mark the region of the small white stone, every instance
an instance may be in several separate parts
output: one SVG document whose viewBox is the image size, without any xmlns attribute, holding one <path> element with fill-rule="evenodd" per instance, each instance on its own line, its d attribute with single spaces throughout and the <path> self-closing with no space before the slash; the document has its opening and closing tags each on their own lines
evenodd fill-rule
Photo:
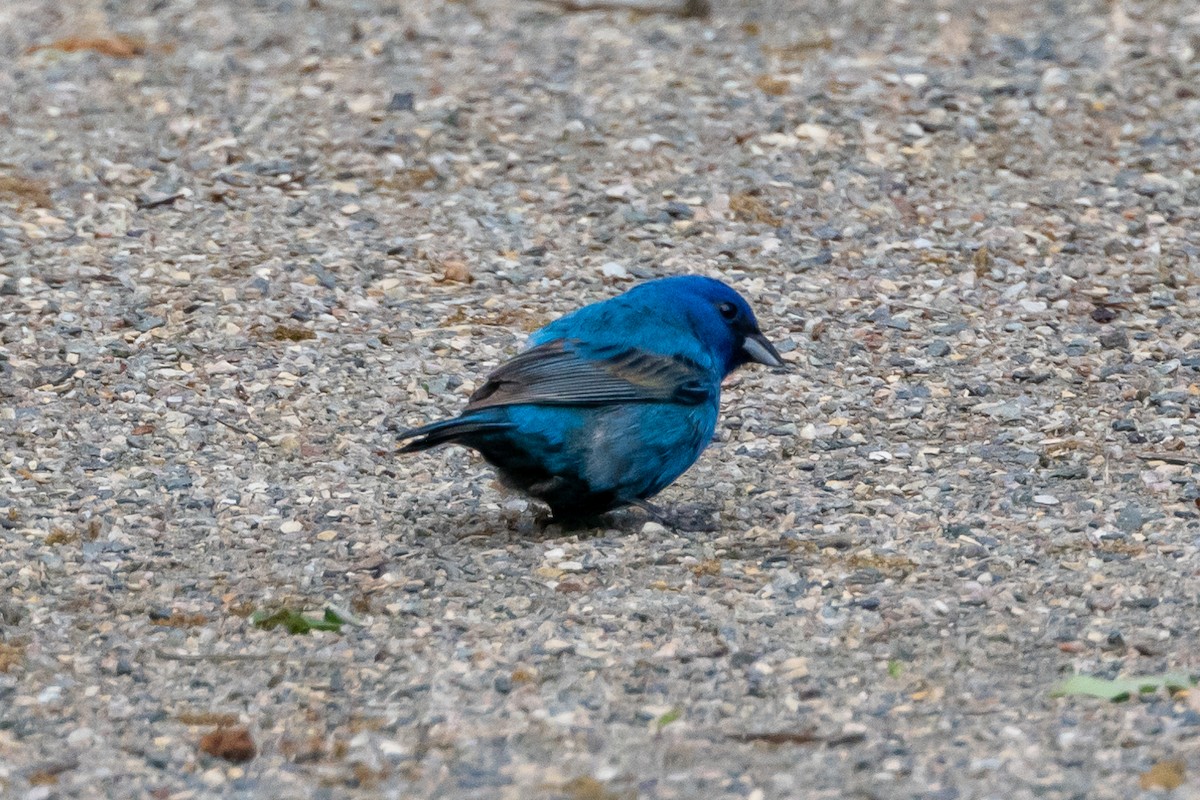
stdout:
<svg viewBox="0 0 1200 800">
<path fill-rule="evenodd" d="M 1002 727 L 1001 732 L 1001 736 L 1012 741 L 1023 741 L 1026 737 L 1023 731 L 1019 728 L 1012 725 Z"/>
<path fill-rule="evenodd" d="M 406 756 L 410 752 L 404 745 L 397 741 L 389 739 L 385 739 L 377 743 L 381 753 L 387 756 Z"/>
<path fill-rule="evenodd" d="M 601 271 L 604 277 L 615 279 L 627 279 L 629 275 L 625 267 L 617 262 L 608 262 L 601 266 Z"/>
<path fill-rule="evenodd" d="M 602 783 L 606 783 L 616 778 L 622 773 L 618 767 L 611 765 L 605 765 L 598 768 L 594 774 L 595 779 Z"/>
<path fill-rule="evenodd" d="M 1040 494 L 1033 497 L 1033 502 L 1039 505 L 1044 505 L 1049 506 L 1058 505 L 1060 501 L 1054 495 L 1046 494 Z"/>
<path fill-rule="evenodd" d="M 819 125 L 808 123 L 803 123 L 794 130 L 794 134 L 797 138 L 809 140 L 818 147 L 823 147 L 827 142 L 831 135 L 830 130 Z"/>
<path fill-rule="evenodd" d="M 808 659 L 803 657 L 793 657 L 785 660 L 780 664 L 780 670 L 786 678 L 793 679 L 806 677 L 809 673 Z"/>
<path fill-rule="evenodd" d="M 347 102 L 347 109 L 353 113 L 360 114 L 370 112 L 375 107 L 375 97 L 370 94 L 362 94 Z"/>
<path fill-rule="evenodd" d="M 200 779 L 204 784 L 214 788 L 223 785 L 226 781 L 224 771 L 217 767 L 213 767 L 201 774 Z"/>
<path fill-rule="evenodd" d="M 66 738 L 67 744 L 73 747 L 83 747 L 91 744 L 94 739 L 94 733 L 92 729 L 87 727 L 82 727 L 70 732 Z"/>
<path fill-rule="evenodd" d="M 1042 91 L 1048 91 L 1064 87 L 1069 83 L 1070 77 L 1069 73 L 1065 70 L 1059 67 L 1050 67 L 1043 72 L 1040 87 Z"/>
<path fill-rule="evenodd" d="M 544 652 L 550 655 L 560 655 L 573 649 L 573 645 L 563 640 L 554 638 L 547 640 L 543 646 Z"/>
<path fill-rule="evenodd" d="M 303 528 L 303 526 L 299 521 L 293 520 L 289 520 L 281 523 L 279 530 L 283 533 L 291 534 L 300 532 Z"/>
</svg>

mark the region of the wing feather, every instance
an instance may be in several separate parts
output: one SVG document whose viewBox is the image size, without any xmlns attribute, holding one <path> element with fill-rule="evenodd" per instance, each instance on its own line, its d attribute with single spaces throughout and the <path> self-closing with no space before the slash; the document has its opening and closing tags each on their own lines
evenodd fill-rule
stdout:
<svg viewBox="0 0 1200 800">
<path fill-rule="evenodd" d="M 487 382 L 471 396 L 467 411 L 496 406 L 527 404 L 562 405 L 599 405 L 629 402 L 673 402 L 685 404 L 697 404 L 709 400 L 718 385 L 701 366 L 686 358 L 664 356 L 630 348 L 624 349 L 611 347 L 586 352 L 576 340 L 557 339 L 525 351 L 499 367 L 489 375 Z"/>
</svg>

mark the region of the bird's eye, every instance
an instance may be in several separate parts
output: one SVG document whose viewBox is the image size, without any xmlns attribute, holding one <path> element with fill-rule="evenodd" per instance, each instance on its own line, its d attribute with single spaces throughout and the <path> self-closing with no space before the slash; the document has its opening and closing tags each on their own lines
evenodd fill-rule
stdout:
<svg viewBox="0 0 1200 800">
<path fill-rule="evenodd" d="M 738 314 L 738 310 L 734 304 L 728 302 L 724 302 L 718 305 L 718 310 L 725 320 L 732 320 L 736 318 Z"/>
</svg>

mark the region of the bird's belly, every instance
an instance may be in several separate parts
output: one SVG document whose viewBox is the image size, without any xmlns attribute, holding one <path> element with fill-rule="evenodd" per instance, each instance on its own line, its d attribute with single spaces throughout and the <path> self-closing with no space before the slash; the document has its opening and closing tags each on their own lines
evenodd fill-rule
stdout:
<svg viewBox="0 0 1200 800">
<path fill-rule="evenodd" d="M 547 502 L 557 515 L 594 514 L 657 494 L 690 466 L 712 438 L 716 420 L 716 404 L 692 406 L 647 403 L 589 408 L 511 407 L 508 414 L 516 429 L 477 448 L 510 485 Z"/>
</svg>

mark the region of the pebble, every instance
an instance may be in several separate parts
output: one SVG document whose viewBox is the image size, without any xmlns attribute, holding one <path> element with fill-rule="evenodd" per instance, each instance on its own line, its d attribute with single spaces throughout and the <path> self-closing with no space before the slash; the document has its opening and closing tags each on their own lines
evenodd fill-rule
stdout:
<svg viewBox="0 0 1200 800">
<path fill-rule="evenodd" d="M 943 357 L 949 355 L 952 349 L 950 344 L 944 340 L 935 340 L 926 346 L 926 351 L 927 355 L 937 358 Z"/>
<path fill-rule="evenodd" d="M 91 728 L 83 727 L 71 731 L 67 736 L 66 741 L 69 746 L 77 748 L 86 747 L 90 745 L 95 739 L 95 733 Z"/>
<path fill-rule="evenodd" d="M 552 656 L 556 656 L 573 651 L 575 646 L 570 643 L 559 639 L 549 639 L 543 644 L 542 649 L 545 653 Z"/>
<path fill-rule="evenodd" d="M 131 324 L 134 328 L 140 332 L 147 332 L 156 328 L 161 327 L 167 323 L 164 318 L 151 315 L 138 315 Z"/>
<path fill-rule="evenodd" d="M 807 677 L 810 673 L 808 658 L 802 657 L 793 657 L 784 660 L 779 666 L 779 671 L 785 679 L 793 680 Z"/>
<path fill-rule="evenodd" d="M 1020 419 L 1025 415 L 1026 405 L 1018 401 L 1008 401 L 977 406 L 977 410 L 993 418 L 1004 421 L 1014 421 Z M 976 390 L 975 393 L 985 395 L 990 392 Z"/>
<path fill-rule="evenodd" d="M 392 112 L 410 112 L 415 110 L 415 106 L 414 93 L 410 91 L 405 92 L 397 92 L 393 93 L 387 107 L 387 111 Z"/>
<path fill-rule="evenodd" d="M 226 783 L 226 775 L 224 770 L 218 767 L 213 767 L 201 773 L 200 779 L 203 784 L 211 788 L 216 788 L 222 786 Z"/>
<path fill-rule="evenodd" d="M 602 275 L 607 278 L 619 280 L 624 280 L 629 278 L 629 274 L 625 267 L 619 263 L 610 261 L 602 265 L 601 270 Z"/>
<path fill-rule="evenodd" d="M 1117 515 L 1116 524 L 1118 529 L 1127 533 L 1133 533 L 1141 530 L 1146 521 L 1146 519 L 1141 509 L 1137 506 L 1131 504 L 1122 509 Z"/>
<path fill-rule="evenodd" d="M 48 686 L 38 693 L 37 698 L 38 703 L 45 705 L 57 703 L 61 699 L 63 690 L 61 686 Z"/>
<path fill-rule="evenodd" d="M 1125 349 L 1129 347 L 1128 333 L 1122 328 L 1109 328 L 1100 333 L 1099 339 L 1100 345 L 1107 349 Z"/>
</svg>

